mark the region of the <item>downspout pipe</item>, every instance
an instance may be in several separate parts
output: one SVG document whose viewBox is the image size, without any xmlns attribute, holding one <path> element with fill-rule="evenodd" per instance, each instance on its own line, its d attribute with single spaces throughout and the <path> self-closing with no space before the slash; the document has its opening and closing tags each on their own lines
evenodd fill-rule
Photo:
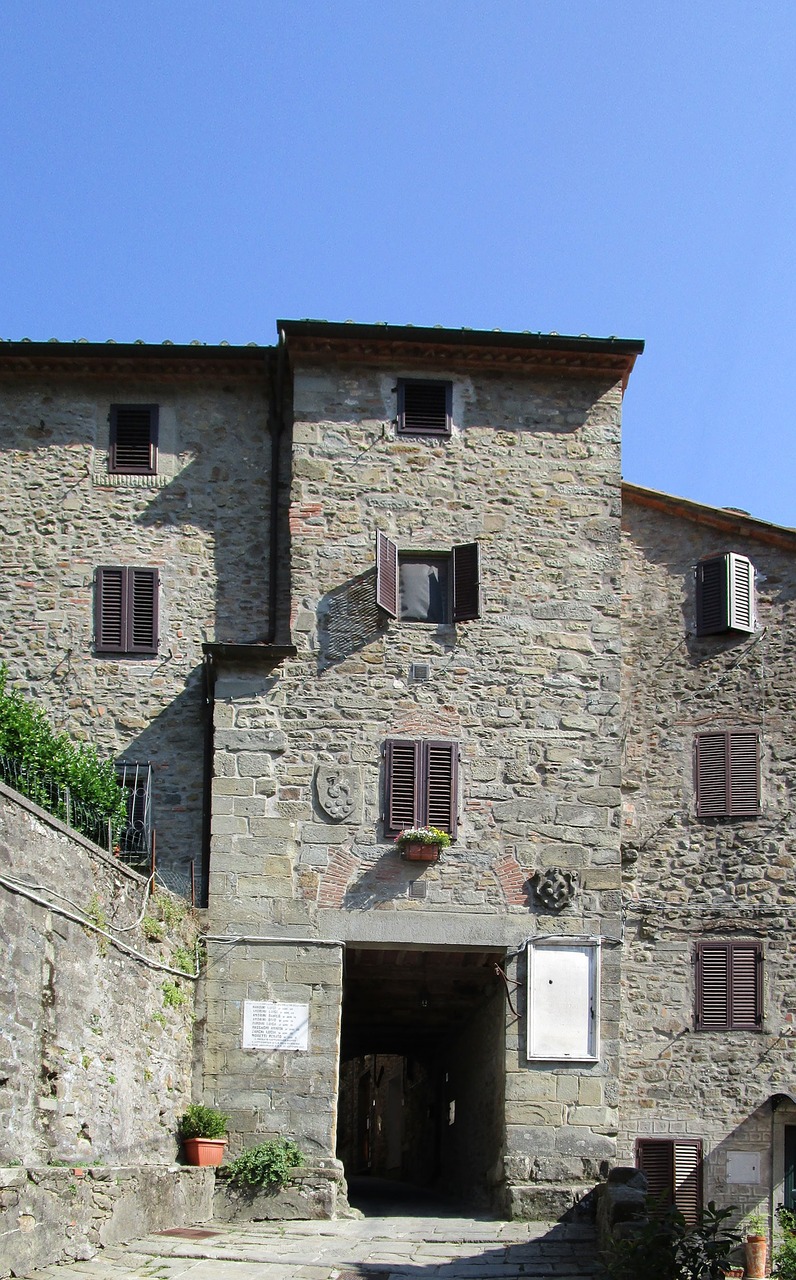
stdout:
<svg viewBox="0 0 796 1280">
<path fill-rule="evenodd" d="M 285 392 L 287 357 L 286 337 L 284 329 L 280 329 L 276 357 L 276 371 L 271 367 L 270 387 L 271 393 L 271 476 L 270 499 L 269 562 L 269 594 L 268 627 L 265 643 L 274 644 L 277 628 L 278 585 L 277 578 L 279 559 L 279 472 L 281 460 L 281 443 L 285 427 Z"/>
</svg>

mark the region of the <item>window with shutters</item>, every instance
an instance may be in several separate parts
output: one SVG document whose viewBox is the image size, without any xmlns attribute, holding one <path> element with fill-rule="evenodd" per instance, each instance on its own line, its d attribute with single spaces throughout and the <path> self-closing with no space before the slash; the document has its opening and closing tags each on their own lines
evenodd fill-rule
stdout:
<svg viewBox="0 0 796 1280">
<path fill-rule="evenodd" d="M 697 944 L 695 955 L 696 977 L 696 1030 L 762 1030 L 762 944 L 756 940 L 711 940 Z"/>
<path fill-rule="evenodd" d="M 733 817 L 754 816 L 760 814 L 760 758 L 759 735 L 756 730 L 729 730 L 697 734 L 695 741 L 695 781 L 698 817 Z"/>
<path fill-rule="evenodd" d="M 648 1185 L 648 1196 L 656 1208 L 664 1210 L 672 1205 L 681 1212 L 689 1225 L 694 1225 L 698 1220 L 702 1207 L 702 1144 L 700 1140 L 643 1138 L 637 1140 L 636 1155 L 636 1166 L 645 1175 Z"/>
<path fill-rule="evenodd" d="M 451 435 L 452 407 L 452 386 L 451 382 L 410 379 L 400 379 L 397 388 L 398 401 L 397 408 L 397 431 L 399 435 L 445 437 Z"/>
<path fill-rule="evenodd" d="M 95 647 L 97 653 L 140 655 L 157 653 L 158 645 L 158 601 L 159 575 L 157 569 L 128 567 L 105 566 L 97 569 L 95 583 Z"/>
<path fill-rule="evenodd" d="M 379 531 L 376 542 L 376 594 L 378 606 L 390 616 L 404 621 L 434 623 L 444 623 L 470 621 L 479 617 L 481 610 L 480 587 L 480 548 L 478 543 L 461 544 L 442 552 L 399 551 L 396 543 Z"/>
<path fill-rule="evenodd" d="M 406 828 L 421 826 L 434 826 L 457 836 L 459 742 L 448 741 L 391 739 L 385 743 L 384 805 L 384 835 L 393 837 Z"/>
<path fill-rule="evenodd" d="M 153 475 L 157 473 L 158 421 L 158 405 L 131 405 L 112 405 L 110 409 L 110 429 L 108 469 L 111 474 Z"/>
<path fill-rule="evenodd" d="M 696 628 L 698 636 L 731 632 L 753 633 L 755 629 L 755 568 L 746 557 L 731 552 L 723 555 L 707 557 L 696 565 Z"/>
</svg>

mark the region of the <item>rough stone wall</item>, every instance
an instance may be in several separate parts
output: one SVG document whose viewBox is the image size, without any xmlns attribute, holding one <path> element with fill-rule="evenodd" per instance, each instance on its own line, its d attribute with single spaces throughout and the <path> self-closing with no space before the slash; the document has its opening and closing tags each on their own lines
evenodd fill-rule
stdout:
<svg viewBox="0 0 796 1280">
<path fill-rule="evenodd" d="M 796 561 L 792 552 L 627 503 L 624 515 L 623 697 L 626 739 L 624 776 L 623 853 L 627 913 L 623 967 L 620 1158 L 632 1163 L 637 1135 L 701 1137 L 705 1153 L 705 1198 L 750 1209 L 769 1197 L 772 1135 L 784 1112 L 772 1113 L 769 1098 L 792 1089 L 796 1059 L 792 1040 L 796 1013 L 796 957 L 792 944 L 792 919 L 796 893 L 790 816 L 794 757 L 793 631 L 796 618 Z M 694 943 L 713 936 L 764 940 L 763 1030 L 695 1032 Z M 693 771 L 694 733 L 711 728 L 759 728 L 762 742 L 762 815 L 753 819 L 696 819 Z M 730 551 L 748 556 L 757 570 L 758 631 L 753 635 L 695 637 L 694 565 L 703 555 Z M 760 1184 L 727 1184 L 727 1152 L 756 1151 L 763 1154 Z"/>
<path fill-rule="evenodd" d="M 4 503 L 4 552 L 2 646 L 12 682 L 33 692 L 58 727 L 92 742 L 112 756 L 154 762 L 153 798 L 160 864 L 172 883 L 185 886 L 189 861 L 200 865 L 202 818 L 202 641 L 262 639 L 267 629 L 270 442 L 268 432 L 265 352 L 262 369 L 237 376 L 227 368 L 222 382 L 198 365 L 183 381 L 168 373 L 71 376 L 4 381 L 0 398 L 0 482 Z M 160 574 L 160 643 L 157 657 L 94 656 L 94 571 L 106 564 L 158 567 Z M 158 403 L 160 407 L 159 473 L 155 478 L 107 474 L 108 418 L 111 403 Z"/>
<path fill-rule="evenodd" d="M 619 386 L 434 368 L 412 374 L 453 378 L 455 430 L 450 440 L 396 438 L 394 386 L 403 370 L 305 368 L 295 375 L 290 556 L 296 658 L 272 667 L 219 668 L 215 713 L 216 735 L 210 910 L 213 931 L 235 933 L 301 930 L 394 943 L 511 945 L 535 933 L 619 937 Z M 513 1078 L 504 1113 L 511 1141 L 530 1153 L 542 1133 L 545 1153 L 558 1170 L 563 1155 L 573 1176 L 612 1151 L 617 1116 L 601 1082 L 616 1076 L 618 958 L 604 964 L 602 1062 L 575 1074 L 566 1097 L 558 1098 L 555 1068 L 523 1061 L 521 1031 L 513 1030 L 506 1044 Z M 382 747 L 393 736 L 454 738 L 461 744 L 459 838 L 438 864 L 423 872 L 401 861 L 381 826 Z M 480 541 L 484 613 L 478 621 L 453 626 L 384 621 L 375 606 L 374 548 L 377 528 L 396 540 L 401 550 L 449 550 L 454 543 Z M 541 906 L 527 882 L 550 866 L 576 873 L 576 895 L 559 913 Z M 327 767 L 344 786 L 347 803 L 329 805 L 321 774 Z M 412 680 L 411 664 L 428 663 L 430 679 Z M 325 1088 L 336 1091 L 337 1062 L 326 1066 Z M 581 1074 L 598 1083 L 585 1100 L 577 1083 Z M 226 1013 L 239 1036 L 239 1011 Z"/>
<path fill-rule="evenodd" d="M 182 945 L 192 959 L 190 924 L 184 904 L 164 895 L 169 922 L 161 925 L 163 941 L 151 941 L 152 925 L 162 913 L 150 898 L 142 927 L 145 881 L 26 801 L 0 786 L 0 930 L 4 951 L 0 988 L 0 1164 L 170 1164 L 177 1156 L 176 1121 L 191 1098 L 193 983 L 154 966 L 175 964 L 175 949 Z M 90 928 L 92 922 L 115 936 L 119 944 Z"/>
</svg>

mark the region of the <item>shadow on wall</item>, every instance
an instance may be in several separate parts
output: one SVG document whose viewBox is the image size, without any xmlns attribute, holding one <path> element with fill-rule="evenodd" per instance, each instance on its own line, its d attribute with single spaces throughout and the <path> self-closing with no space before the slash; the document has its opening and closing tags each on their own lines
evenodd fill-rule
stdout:
<svg viewBox="0 0 796 1280">
<path fill-rule="evenodd" d="M 120 753 L 125 760 L 153 764 L 152 791 L 153 822 L 157 835 L 157 879 L 182 896 L 190 896 L 191 860 L 194 864 L 198 895 L 200 886 L 202 849 L 204 739 L 203 732 L 204 679 L 202 666 L 198 665 L 190 672 L 184 690 L 166 704 L 141 733 L 127 742 Z"/>
<path fill-rule="evenodd" d="M 333 589 L 320 598 L 318 609 L 318 641 L 319 645 L 318 672 L 322 671 L 366 647 L 384 633 L 385 621 L 376 603 L 376 567 L 371 568 Z"/>
</svg>

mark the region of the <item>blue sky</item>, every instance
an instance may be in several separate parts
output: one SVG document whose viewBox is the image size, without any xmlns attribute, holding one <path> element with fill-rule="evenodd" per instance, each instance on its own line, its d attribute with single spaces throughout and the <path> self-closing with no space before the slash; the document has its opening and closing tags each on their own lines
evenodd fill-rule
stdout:
<svg viewBox="0 0 796 1280">
<path fill-rule="evenodd" d="M 644 337 L 647 343 L 625 398 L 625 478 L 712 504 L 742 507 L 764 519 L 795 526 L 793 411 L 796 154 L 796 7 L 791 3 L 631 3 L 627 0 L 381 0 L 190 0 L 129 0 L 119 7 L 79 0 L 4 0 L 0 46 L 0 337 L 272 343 L 278 316 Z"/>
</svg>

